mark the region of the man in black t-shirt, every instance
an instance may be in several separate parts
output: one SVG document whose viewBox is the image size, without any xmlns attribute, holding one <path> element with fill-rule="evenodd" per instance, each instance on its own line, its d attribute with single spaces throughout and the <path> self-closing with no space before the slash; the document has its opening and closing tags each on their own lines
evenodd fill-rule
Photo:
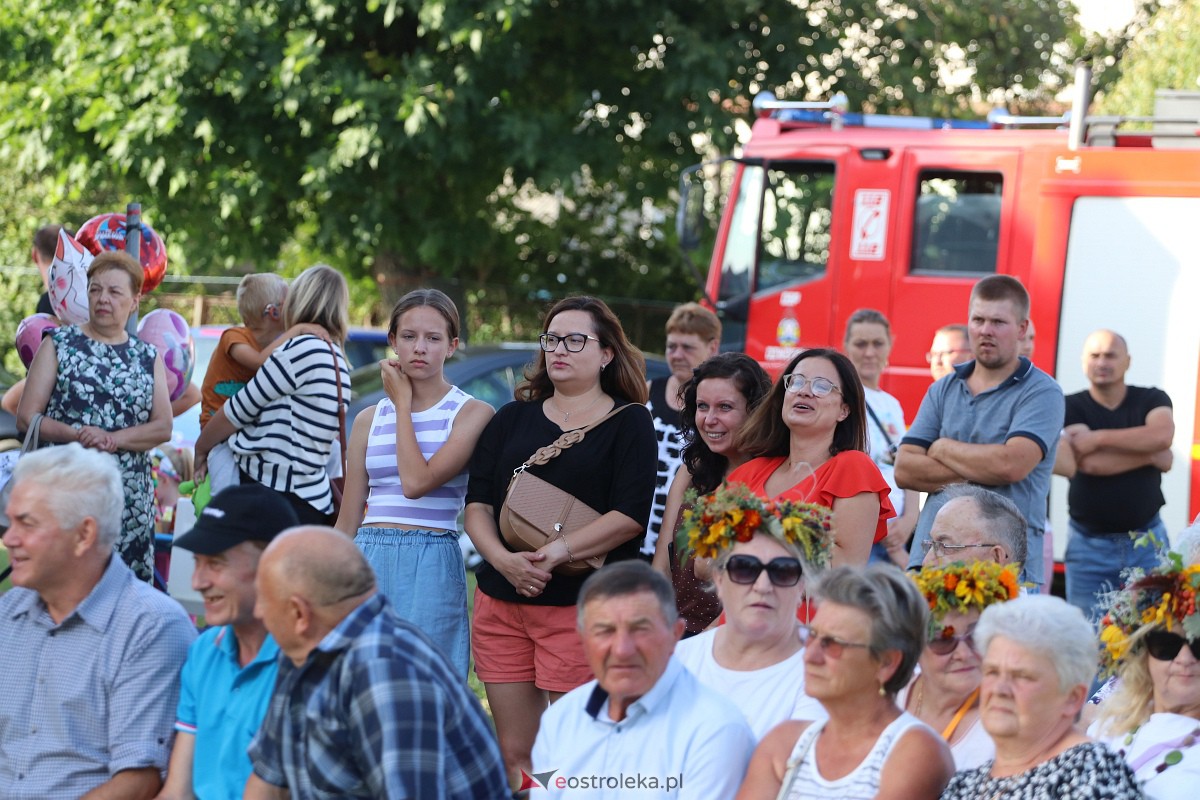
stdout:
<svg viewBox="0 0 1200 800">
<path fill-rule="evenodd" d="M 1174 427 L 1170 398 L 1160 389 L 1125 385 L 1124 378 L 1131 362 L 1125 339 L 1112 331 L 1100 330 L 1090 334 L 1084 346 L 1083 367 L 1091 388 L 1066 397 L 1065 426 L 1061 445 L 1069 445 L 1075 464 L 1069 492 L 1070 535 L 1065 559 L 1067 599 L 1095 621 L 1101 611 L 1095 595 L 1120 586 L 1122 571 L 1134 565 L 1149 569 L 1156 565 L 1159 551 L 1169 543 L 1158 512 L 1165 502 L 1161 489 L 1161 473 L 1171 468 Z M 1153 540 L 1141 535 L 1150 532 Z"/>
</svg>

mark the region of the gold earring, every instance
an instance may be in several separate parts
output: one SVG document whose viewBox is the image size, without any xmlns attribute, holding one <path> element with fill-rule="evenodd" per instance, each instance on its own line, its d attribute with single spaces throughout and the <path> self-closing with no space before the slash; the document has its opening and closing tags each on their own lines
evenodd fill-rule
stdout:
<svg viewBox="0 0 1200 800">
<path fill-rule="evenodd" d="M 886 692 L 883 684 L 881 682 L 878 692 L 880 697 L 886 696 Z"/>
</svg>

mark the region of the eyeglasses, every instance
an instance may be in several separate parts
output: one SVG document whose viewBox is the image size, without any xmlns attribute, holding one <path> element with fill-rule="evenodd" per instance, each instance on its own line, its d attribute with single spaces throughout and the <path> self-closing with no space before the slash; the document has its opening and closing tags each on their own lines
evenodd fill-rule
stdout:
<svg viewBox="0 0 1200 800">
<path fill-rule="evenodd" d="M 1162 630 L 1156 630 L 1148 634 L 1146 638 L 1147 650 L 1152 658 L 1162 661 L 1171 661 L 1175 659 L 1186 643 L 1194 659 L 1200 662 L 1200 639 L 1194 640 L 1185 640 L 1182 636 Z"/>
<path fill-rule="evenodd" d="M 726 563 L 724 568 L 731 581 L 738 584 L 748 585 L 756 582 L 761 573 L 765 570 L 771 583 L 777 587 L 791 587 L 798 583 L 802 575 L 802 565 L 798 559 L 791 557 L 778 557 L 765 564 L 755 556 L 739 554 L 730 557 Z"/>
<path fill-rule="evenodd" d="M 944 635 L 934 639 L 927 641 L 927 646 L 930 651 L 937 655 L 943 656 L 952 654 L 957 648 L 960 642 L 964 643 L 973 653 L 977 652 L 973 637 L 973 631 L 960 635 Z"/>
<path fill-rule="evenodd" d="M 845 648 L 857 648 L 870 649 L 870 644 L 849 642 L 827 634 L 822 634 L 810 626 L 804 625 L 800 628 L 802 638 L 808 648 L 816 647 L 832 658 L 840 658 L 844 653 Z"/>
<path fill-rule="evenodd" d="M 971 352 L 969 348 L 956 348 L 958 349 L 939 351 L 930 351 L 926 353 L 926 359 L 927 363 L 931 364 L 936 361 L 940 361 L 948 357 L 952 357 L 958 354 L 965 354 Z"/>
<path fill-rule="evenodd" d="M 542 349 L 547 352 L 552 352 L 556 350 L 560 342 L 564 344 L 568 352 L 579 352 L 583 350 L 589 340 L 600 342 L 598 338 L 582 333 L 570 333 L 563 336 L 547 333 L 543 333 L 537 338 Z"/>
<path fill-rule="evenodd" d="M 812 394 L 817 397 L 824 397 L 835 391 L 841 393 L 841 389 L 827 379 L 820 377 L 810 379 L 802 374 L 794 373 L 784 376 L 783 383 L 785 390 L 792 393 L 801 393 L 806 386 L 810 386 Z"/>
<path fill-rule="evenodd" d="M 983 548 L 1000 546 L 994 543 L 962 544 L 952 544 L 933 539 L 921 541 L 922 550 L 927 554 L 933 549 L 935 556 L 943 556 L 948 554 L 955 553 L 968 548 Z"/>
</svg>

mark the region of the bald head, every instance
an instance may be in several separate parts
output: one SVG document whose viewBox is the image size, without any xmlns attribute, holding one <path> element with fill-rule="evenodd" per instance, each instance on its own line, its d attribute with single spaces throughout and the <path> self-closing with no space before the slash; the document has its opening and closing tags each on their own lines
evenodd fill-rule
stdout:
<svg viewBox="0 0 1200 800">
<path fill-rule="evenodd" d="M 375 588 L 375 579 L 373 571 L 354 542 L 342 533 L 332 528 L 313 526 L 303 526 L 290 529 L 280 534 L 266 549 L 260 562 L 260 569 L 274 570 L 274 576 L 294 594 L 301 596 L 316 606 L 331 606 L 347 599 L 363 596 Z"/>
<path fill-rule="evenodd" d="M 1109 330 L 1102 329 L 1091 333 L 1085 342 L 1082 358 L 1083 369 L 1087 378 L 1094 388 L 1101 389 L 1122 386 L 1131 361 L 1126 341 L 1121 335 Z"/>
<path fill-rule="evenodd" d="M 303 664 L 309 654 L 331 630 L 375 593 L 375 577 L 373 571 L 352 540 L 334 528 L 303 526 L 290 529 L 278 535 L 266 549 L 260 559 L 256 581 L 258 595 L 255 612 L 285 654 L 297 665 Z"/>
</svg>

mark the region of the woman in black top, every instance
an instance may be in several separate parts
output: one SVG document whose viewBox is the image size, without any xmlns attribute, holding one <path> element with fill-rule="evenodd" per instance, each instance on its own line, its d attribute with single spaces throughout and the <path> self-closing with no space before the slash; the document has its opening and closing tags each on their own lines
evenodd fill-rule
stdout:
<svg viewBox="0 0 1200 800">
<path fill-rule="evenodd" d="M 500 409 L 480 437 L 471 464 L 466 511 L 466 530 L 485 561 L 478 573 L 472 641 L 477 674 L 484 683 L 511 782 L 519 787 L 520 769 L 530 770 L 530 753 L 541 716 L 549 701 L 592 678 L 576 629 L 576 597 L 585 576 L 556 575 L 557 566 L 606 553 L 608 562 L 637 557 L 649 514 L 655 483 L 656 450 L 652 424 L 647 409 L 644 358 L 626 337 L 617 319 L 602 301 L 589 297 L 571 297 L 558 302 L 546 315 L 539 356 L 513 402 Z M 597 521 L 565 537 L 556 538 L 536 552 L 516 552 L 502 540 L 498 519 L 512 473 L 539 448 L 550 444 L 564 432 L 586 427 L 626 404 L 632 405 L 586 433 L 584 438 L 544 465 L 531 467 L 530 472 L 575 496 L 602 515 Z"/>
</svg>

